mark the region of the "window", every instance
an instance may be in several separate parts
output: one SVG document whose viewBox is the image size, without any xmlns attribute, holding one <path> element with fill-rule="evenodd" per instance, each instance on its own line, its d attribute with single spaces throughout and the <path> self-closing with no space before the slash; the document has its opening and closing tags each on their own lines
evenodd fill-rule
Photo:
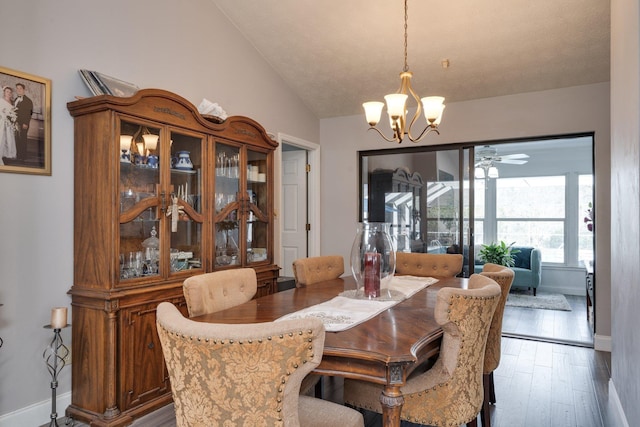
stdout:
<svg viewBox="0 0 640 427">
<path fill-rule="evenodd" d="M 579 205 L 578 220 L 578 228 L 577 232 L 578 236 L 578 261 L 593 260 L 593 231 L 590 231 L 587 225 L 589 222 L 585 221 L 585 218 L 591 218 L 593 221 L 593 216 L 589 216 L 592 211 L 593 203 L 593 175 L 580 175 L 578 178 L 579 185 L 578 192 Z"/>
<path fill-rule="evenodd" d="M 485 186 L 485 179 L 477 179 L 474 183 L 475 190 L 474 193 L 474 241 L 475 245 L 480 245 L 485 243 L 484 221 L 486 216 L 485 211 L 485 195 L 486 191 Z M 476 258 L 479 254 L 475 254 Z"/>
<path fill-rule="evenodd" d="M 496 180 L 496 206 L 497 238 L 508 243 L 514 242 L 519 246 L 532 246 L 540 248 L 543 262 L 564 263 L 565 259 L 564 241 L 565 237 L 565 216 L 566 182 L 565 176 L 551 176 L 547 177 L 501 178 Z"/>
</svg>

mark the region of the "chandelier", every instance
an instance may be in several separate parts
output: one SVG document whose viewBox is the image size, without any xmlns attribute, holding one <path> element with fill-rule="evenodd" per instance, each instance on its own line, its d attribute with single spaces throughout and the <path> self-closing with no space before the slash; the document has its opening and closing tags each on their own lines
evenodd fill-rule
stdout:
<svg viewBox="0 0 640 427">
<path fill-rule="evenodd" d="M 393 138 L 388 138 L 375 126 L 379 123 L 384 102 L 363 102 L 366 119 L 371 129 L 375 130 L 387 141 L 401 143 L 405 135 L 413 142 L 418 142 L 431 131 L 439 133 L 438 129 L 444 108 L 444 97 L 436 96 L 425 97 L 420 99 L 411 87 L 411 80 L 413 73 L 409 71 L 407 56 L 407 43 L 408 13 L 407 0 L 404 0 L 404 69 L 400 74 L 401 84 L 398 93 L 386 95 L 385 99 L 391 128 L 393 132 Z M 423 108 L 427 125 L 416 138 L 412 135 L 411 129 L 420 116 Z M 407 100 L 410 94 L 417 104 L 416 111 L 407 128 Z"/>
</svg>

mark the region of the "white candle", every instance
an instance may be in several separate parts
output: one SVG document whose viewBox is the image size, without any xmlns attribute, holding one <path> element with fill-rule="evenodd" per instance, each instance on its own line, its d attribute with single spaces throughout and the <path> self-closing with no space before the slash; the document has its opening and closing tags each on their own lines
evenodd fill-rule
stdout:
<svg viewBox="0 0 640 427">
<path fill-rule="evenodd" d="M 67 307 L 54 307 L 51 312 L 51 327 L 54 329 L 61 329 L 67 326 Z"/>
</svg>

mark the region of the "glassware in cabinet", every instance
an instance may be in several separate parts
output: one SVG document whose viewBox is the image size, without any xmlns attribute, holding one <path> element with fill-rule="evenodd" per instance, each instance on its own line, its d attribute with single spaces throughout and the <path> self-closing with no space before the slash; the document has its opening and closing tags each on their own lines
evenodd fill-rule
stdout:
<svg viewBox="0 0 640 427">
<path fill-rule="evenodd" d="M 241 263 L 239 249 L 240 219 L 239 212 L 242 201 L 240 197 L 241 186 L 240 173 L 240 147 L 217 142 L 215 146 L 216 159 L 215 172 L 215 243 L 216 241 L 214 263 L 217 268 L 232 265 L 237 265 Z"/>
<path fill-rule="evenodd" d="M 269 195 L 267 181 L 267 172 L 268 162 L 266 153 L 251 150 L 247 150 L 247 187 L 248 205 L 246 223 L 246 258 L 248 263 L 264 262 L 268 257 L 268 231 L 269 219 L 267 215 Z"/>
<path fill-rule="evenodd" d="M 202 258 L 203 244 L 202 239 L 204 218 L 202 208 L 202 196 L 203 136 L 171 130 L 170 135 L 170 204 L 167 211 L 167 215 L 170 220 L 170 273 L 175 273 L 196 268 L 202 268 Z"/>
<path fill-rule="evenodd" d="M 159 275 L 160 253 L 159 234 L 161 229 L 158 215 L 160 179 L 160 170 L 158 166 L 156 152 L 161 133 L 160 128 L 122 119 L 120 123 L 119 137 L 116 142 L 120 147 L 119 175 L 120 239 L 119 252 L 120 280 L 133 279 L 148 276 L 155 276 Z"/>
</svg>

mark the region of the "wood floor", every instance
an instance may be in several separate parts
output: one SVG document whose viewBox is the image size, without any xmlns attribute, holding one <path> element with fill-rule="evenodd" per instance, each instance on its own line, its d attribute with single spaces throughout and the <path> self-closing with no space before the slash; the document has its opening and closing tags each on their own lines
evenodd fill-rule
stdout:
<svg viewBox="0 0 640 427">
<path fill-rule="evenodd" d="M 503 335 L 513 337 L 520 337 L 537 339 L 593 347 L 593 339 L 592 326 L 587 319 L 587 309 L 585 297 L 579 296 L 565 295 L 572 309 L 571 311 L 567 311 L 536 309 L 506 306 L 503 318 Z"/>
<path fill-rule="evenodd" d="M 506 307 L 503 328 L 508 334 L 526 335 L 528 339 L 503 337 L 501 364 L 494 374 L 497 402 L 491 409 L 492 427 L 612 427 L 617 425 L 613 405 L 609 402 L 608 385 L 610 374 L 610 353 L 598 352 L 591 348 L 593 340 L 586 314 L 585 298 L 567 296 L 572 308 L 572 312 Z M 133 423 L 131 427 L 174 427 L 175 423 L 172 406 L 168 406 Z M 338 378 L 324 378 L 324 398 L 338 402 L 342 401 L 342 381 Z M 380 419 L 369 414 L 366 418 L 367 427 L 381 426 Z M 541 336 L 543 340 L 534 340 L 529 337 L 537 335 Z M 548 341 L 565 341 L 573 345 L 561 344 Z M 85 424 L 75 423 L 79 427 Z"/>
</svg>

